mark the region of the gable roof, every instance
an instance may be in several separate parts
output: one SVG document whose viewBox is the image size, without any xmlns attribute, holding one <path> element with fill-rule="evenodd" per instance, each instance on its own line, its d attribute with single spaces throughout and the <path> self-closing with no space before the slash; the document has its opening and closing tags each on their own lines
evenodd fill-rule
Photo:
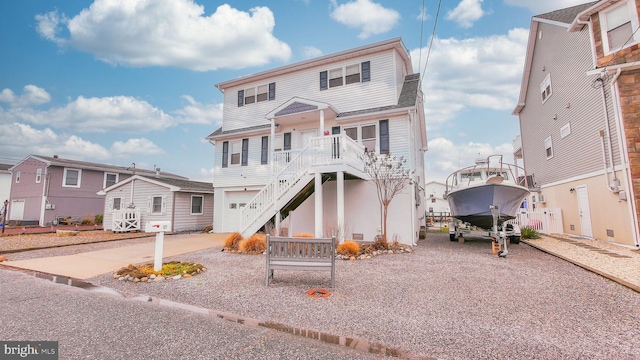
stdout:
<svg viewBox="0 0 640 360">
<path fill-rule="evenodd" d="M 211 183 L 164 177 L 160 177 L 139 175 L 135 175 L 119 182 L 98 192 L 99 195 L 103 195 L 112 190 L 120 187 L 134 180 L 139 180 L 161 186 L 168 188 L 172 192 L 206 193 L 214 194 L 213 184 Z"/>
<path fill-rule="evenodd" d="M 142 174 L 155 175 L 155 171 L 130 167 L 118 166 L 114 165 L 97 163 L 60 158 L 56 154 L 52 157 L 37 155 L 30 155 L 9 169 L 11 170 L 21 164 L 29 158 L 33 158 L 47 164 L 47 166 L 58 166 L 82 169 L 130 174 Z M 160 172 L 161 176 L 180 179 L 188 179 L 186 177 L 171 173 L 165 172 Z"/>
<path fill-rule="evenodd" d="M 556 22 L 562 24 L 571 25 L 574 20 L 578 14 L 588 8 L 597 3 L 597 1 L 587 3 L 578 5 L 534 16 L 534 19 L 539 20 L 548 20 L 548 22 Z"/>
<path fill-rule="evenodd" d="M 581 12 L 597 3 L 596 1 L 584 4 L 578 5 L 550 12 L 532 17 L 529 34 L 527 49 L 519 98 L 518 102 L 512 113 L 514 115 L 519 115 L 522 110 L 525 106 L 525 101 L 527 93 L 533 58 L 533 54 L 537 38 L 538 28 L 538 23 L 543 22 L 552 25 L 566 27 L 571 32 L 571 23 Z"/>
<path fill-rule="evenodd" d="M 373 53 L 394 49 L 399 53 L 407 68 L 411 72 L 412 66 L 410 56 L 400 37 L 395 38 L 332 54 L 327 55 L 292 64 L 258 73 L 215 84 L 216 87 L 222 91 L 227 88 L 241 85 L 245 83 L 263 80 L 264 79 L 323 65 L 345 60 Z"/>
</svg>

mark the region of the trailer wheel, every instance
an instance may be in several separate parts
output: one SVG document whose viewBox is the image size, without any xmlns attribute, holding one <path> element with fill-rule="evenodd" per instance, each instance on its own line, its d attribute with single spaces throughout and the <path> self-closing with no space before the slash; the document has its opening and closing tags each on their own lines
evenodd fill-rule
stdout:
<svg viewBox="0 0 640 360">
<path fill-rule="evenodd" d="M 513 244 L 519 244 L 520 242 L 521 237 L 519 236 L 511 236 L 510 239 L 510 243 Z"/>
</svg>

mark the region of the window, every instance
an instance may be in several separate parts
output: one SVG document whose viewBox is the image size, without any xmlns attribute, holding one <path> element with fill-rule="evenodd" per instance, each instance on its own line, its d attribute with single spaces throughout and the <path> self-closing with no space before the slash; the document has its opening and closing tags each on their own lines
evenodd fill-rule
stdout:
<svg viewBox="0 0 640 360">
<path fill-rule="evenodd" d="M 249 88 L 244 90 L 244 101 L 245 105 L 255 103 L 256 99 L 255 94 L 255 88 Z"/>
<path fill-rule="evenodd" d="M 341 86 L 346 84 L 350 84 L 370 81 L 370 62 L 366 61 L 359 64 L 348 65 L 345 67 L 338 68 L 327 71 L 320 72 L 320 90 Z"/>
<path fill-rule="evenodd" d="M 241 141 L 235 141 L 231 143 L 231 157 L 230 164 L 233 165 L 239 165 L 240 163 L 240 159 L 242 147 L 242 145 Z"/>
<path fill-rule="evenodd" d="M 154 196 L 152 199 L 152 214 L 161 214 L 163 209 L 163 197 L 161 196 Z"/>
<path fill-rule="evenodd" d="M 337 68 L 339 69 L 334 69 L 329 71 L 329 87 L 334 87 L 341 86 L 343 85 L 342 68 Z"/>
<path fill-rule="evenodd" d="M 200 195 L 192 195 L 191 200 L 191 215 L 199 215 L 203 214 L 203 208 L 204 196 Z"/>
<path fill-rule="evenodd" d="M 274 152 L 282 151 L 283 149 L 283 136 L 281 135 L 275 135 L 274 140 L 273 146 L 274 148 Z"/>
<path fill-rule="evenodd" d="M 360 66 L 361 65 L 357 64 L 355 65 L 351 65 L 346 67 L 346 84 L 359 83 L 360 81 Z"/>
<path fill-rule="evenodd" d="M 571 133 L 570 123 L 568 123 L 562 127 L 560 131 L 561 138 L 565 138 L 567 136 Z"/>
<path fill-rule="evenodd" d="M 237 209 L 237 203 L 230 203 L 229 205 L 229 209 Z"/>
<path fill-rule="evenodd" d="M 116 198 L 113 198 L 112 206 L 112 210 L 121 210 L 122 206 L 122 198 L 118 197 L 114 197 Z"/>
<path fill-rule="evenodd" d="M 36 183 L 40 183 L 42 178 L 42 168 L 38 168 L 36 172 Z"/>
<path fill-rule="evenodd" d="M 366 151 L 372 152 L 376 152 L 377 146 L 377 128 L 376 124 L 368 124 L 348 128 L 344 128 L 345 134 L 357 142 L 365 147 Z"/>
<path fill-rule="evenodd" d="M 20 182 L 21 176 L 21 171 L 17 171 L 16 174 L 16 178 L 15 182 L 18 183 Z"/>
<path fill-rule="evenodd" d="M 346 135 L 353 139 L 353 140 L 358 141 L 358 129 L 357 127 L 353 127 L 351 128 L 345 128 L 344 130 Z"/>
<path fill-rule="evenodd" d="M 266 85 L 261 85 L 263 86 L 258 86 L 257 91 L 257 101 L 259 102 L 263 101 L 267 101 L 268 97 L 268 86 Z"/>
<path fill-rule="evenodd" d="M 549 159 L 553 157 L 552 142 L 551 136 L 544 140 L 545 151 L 546 153 L 546 158 Z"/>
<path fill-rule="evenodd" d="M 542 99 L 542 103 L 545 103 L 548 98 L 552 95 L 552 90 L 551 85 L 550 74 L 548 74 L 542 83 L 541 82 L 540 88 Z"/>
<path fill-rule="evenodd" d="M 640 33 L 633 30 L 638 28 L 638 23 L 637 12 L 634 1 L 621 1 L 619 5 L 614 7 L 609 10 L 600 12 L 599 17 L 600 18 L 603 48 L 605 53 L 609 53 L 640 41 Z"/>
<path fill-rule="evenodd" d="M 118 182 L 119 174 L 115 173 L 105 173 L 104 180 L 104 188 L 106 188 L 111 186 Z"/>
<path fill-rule="evenodd" d="M 81 183 L 81 170 L 79 169 L 65 169 L 64 171 L 63 182 L 63 187 L 75 187 L 79 188 Z"/>
</svg>

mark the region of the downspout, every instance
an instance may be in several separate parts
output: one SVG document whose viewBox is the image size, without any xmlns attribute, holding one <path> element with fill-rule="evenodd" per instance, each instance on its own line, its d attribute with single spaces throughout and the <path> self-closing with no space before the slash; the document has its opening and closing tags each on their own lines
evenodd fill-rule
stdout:
<svg viewBox="0 0 640 360">
<path fill-rule="evenodd" d="M 43 175 L 43 187 L 42 191 L 41 212 L 39 222 L 39 224 L 41 227 L 45 225 L 45 218 L 46 204 L 48 201 L 48 191 L 47 187 L 48 181 L 48 171 L 47 173 L 48 166 L 45 166 L 45 172 Z"/>
<path fill-rule="evenodd" d="M 633 182 L 629 170 L 629 162 L 627 145 L 623 135 L 624 129 L 624 125 L 622 122 L 622 112 L 619 106 L 619 92 L 617 88 L 617 81 L 621 73 L 621 68 L 618 68 L 611 81 L 611 89 L 614 101 L 614 109 L 616 121 L 619 145 L 619 149 L 622 163 L 622 170 L 626 185 L 627 193 L 627 202 L 628 210 L 631 215 L 630 217 L 633 240 L 636 248 L 640 248 L 640 241 L 638 237 L 640 230 L 638 227 L 638 217 L 635 199 L 635 191 L 633 187 Z"/>
<path fill-rule="evenodd" d="M 605 128 L 606 136 L 608 144 L 607 149 L 608 154 L 611 165 L 611 169 L 613 176 L 613 183 L 617 185 L 613 185 L 609 181 L 609 167 L 605 161 L 605 173 L 607 184 L 607 189 L 612 192 L 615 192 L 618 187 L 619 181 L 616 176 L 615 172 L 615 168 L 613 158 L 613 151 L 611 138 L 608 106 L 607 108 L 606 92 L 604 88 L 604 78 L 605 74 L 603 72 L 598 78 L 594 80 L 593 85 L 598 83 L 601 91 L 601 95 L 605 119 Z"/>
</svg>

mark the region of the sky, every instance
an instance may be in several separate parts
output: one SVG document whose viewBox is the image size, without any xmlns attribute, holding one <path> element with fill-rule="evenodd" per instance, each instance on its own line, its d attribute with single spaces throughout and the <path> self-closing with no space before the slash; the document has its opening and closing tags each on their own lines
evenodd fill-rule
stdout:
<svg viewBox="0 0 640 360">
<path fill-rule="evenodd" d="M 157 168 L 201 181 L 213 181 L 214 147 L 204 138 L 222 125 L 223 94 L 213 85 L 247 75 L 401 36 L 412 58 L 414 72 L 422 74 L 429 151 L 425 153 L 425 180 L 444 181 L 452 171 L 472 164 L 476 157 L 503 153 L 512 162 L 512 142 L 519 133 L 518 118 L 512 114 L 519 95 L 531 16 L 583 3 L 589 0 L 448 0 L 358 0 L 279 0 L 275 1 L 151 0 L 23 0 L 0 2 L 0 163 L 14 163 L 34 154 L 125 166 L 149 169 Z"/>
</svg>

